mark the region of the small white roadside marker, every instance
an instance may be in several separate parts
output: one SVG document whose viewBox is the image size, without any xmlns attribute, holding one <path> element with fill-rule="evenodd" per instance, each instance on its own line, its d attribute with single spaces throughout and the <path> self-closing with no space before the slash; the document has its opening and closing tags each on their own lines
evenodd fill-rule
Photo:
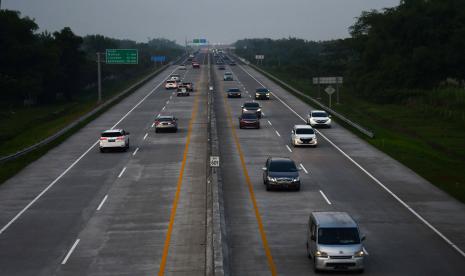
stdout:
<svg viewBox="0 0 465 276">
<path fill-rule="evenodd" d="M 272 123 L 268 120 L 269 125 L 272 126 Z"/>
<path fill-rule="evenodd" d="M 292 153 L 292 150 L 291 149 L 287 144 L 286 147 L 288 150 L 288 151 Z"/>
<path fill-rule="evenodd" d="M 149 133 L 146 133 L 143 138 L 144 141 L 147 137 L 149 135 L 147 134 Z"/>
<path fill-rule="evenodd" d="M 97 209 L 95 210 L 100 211 L 103 205 L 106 201 L 108 197 L 108 195 L 105 195 L 101 202 L 97 208 Z"/>
<path fill-rule="evenodd" d="M 137 148 L 136 149 L 133 153 L 132 155 L 135 156 L 137 153 L 139 149 L 139 147 Z"/>
<path fill-rule="evenodd" d="M 308 172 L 304 166 L 302 165 L 304 164 L 300 164 L 300 166 L 304 171 L 307 175 L 308 173 Z"/>
<path fill-rule="evenodd" d="M 275 130 L 276 133 L 280 138 L 281 136 L 278 131 Z"/>
</svg>

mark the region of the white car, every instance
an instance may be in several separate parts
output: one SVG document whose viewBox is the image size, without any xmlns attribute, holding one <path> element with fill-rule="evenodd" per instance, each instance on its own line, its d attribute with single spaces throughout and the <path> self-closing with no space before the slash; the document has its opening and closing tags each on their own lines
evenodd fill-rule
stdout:
<svg viewBox="0 0 465 276">
<path fill-rule="evenodd" d="M 316 147 L 318 143 L 316 135 L 314 130 L 311 126 L 307 125 L 295 125 L 292 130 L 291 133 L 291 142 L 294 147 L 299 146 L 309 146 Z"/>
<path fill-rule="evenodd" d="M 325 127 L 330 128 L 331 126 L 331 117 L 326 111 L 320 110 L 314 110 L 309 113 L 307 117 L 307 124 L 311 125 L 313 127 Z"/>
<path fill-rule="evenodd" d="M 170 80 L 178 81 L 178 83 L 181 79 L 180 80 L 180 75 L 178 74 L 174 74 L 170 75 L 169 81 Z"/>
<path fill-rule="evenodd" d="M 129 140 L 129 135 L 130 133 L 122 129 L 114 129 L 110 130 L 107 130 L 101 133 L 101 135 L 99 141 L 100 152 L 104 152 L 106 148 L 107 149 L 119 149 L 128 150 L 130 141 Z"/>
<path fill-rule="evenodd" d="M 178 70 L 187 70 L 187 67 L 184 65 L 180 65 L 178 68 Z"/>
<path fill-rule="evenodd" d="M 167 80 L 165 84 L 165 88 L 168 89 L 177 89 L 178 85 L 178 82 L 174 80 Z"/>
</svg>

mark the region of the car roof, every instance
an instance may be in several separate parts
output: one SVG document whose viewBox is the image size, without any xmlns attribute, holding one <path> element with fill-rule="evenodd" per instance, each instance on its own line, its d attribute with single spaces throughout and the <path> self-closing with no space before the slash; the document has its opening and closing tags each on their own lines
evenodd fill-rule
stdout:
<svg viewBox="0 0 465 276">
<path fill-rule="evenodd" d="M 313 110 L 310 112 L 314 113 L 312 112 L 321 112 L 328 113 L 324 110 Z"/>
<path fill-rule="evenodd" d="M 335 227 L 339 227 L 348 228 L 357 227 L 356 223 L 350 215 L 345 212 L 312 212 L 312 215 L 315 219 L 316 224 L 320 227 L 326 227 L 330 228 Z"/>
<path fill-rule="evenodd" d="M 282 162 L 293 162 L 295 163 L 291 158 L 285 157 L 271 157 L 271 161 Z"/>
<path fill-rule="evenodd" d="M 223 74 L 232 74 L 232 73 L 228 71 Z"/>
<path fill-rule="evenodd" d="M 243 106 L 244 105 L 252 105 L 253 104 L 255 106 L 259 106 L 261 105 L 257 102 L 251 101 L 253 102 L 244 102 Z"/>
<path fill-rule="evenodd" d="M 229 90 L 227 91 L 232 90 L 240 90 L 240 88 L 236 87 L 231 87 L 227 89 Z"/>
<path fill-rule="evenodd" d="M 157 116 L 157 119 L 164 118 L 170 118 L 170 119 L 175 117 L 172 115 L 160 115 L 162 116 Z"/>
<path fill-rule="evenodd" d="M 302 124 L 298 125 L 294 125 L 294 128 L 297 129 L 314 129 L 309 125 Z"/>
</svg>

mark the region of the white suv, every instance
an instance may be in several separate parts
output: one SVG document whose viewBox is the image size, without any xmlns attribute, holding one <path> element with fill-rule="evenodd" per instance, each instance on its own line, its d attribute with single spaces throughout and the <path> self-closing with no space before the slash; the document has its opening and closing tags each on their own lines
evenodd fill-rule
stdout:
<svg viewBox="0 0 465 276">
<path fill-rule="evenodd" d="M 307 117 L 307 124 L 311 125 L 313 127 L 325 127 L 330 128 L 331 126 L 331 117 L 326 111 L 320 110 L 314 110 L 309 113 Z"/>
<path fill-rule="evenodd" d="M 114 129 L 110 130 L 107 130 L 103 132 L 102 133 L 99 142 L 100 152 L 104 152 L 106 148 L 107 149 L 111 148 L 128 150 L 129 146 L 129 135 L 130 133 L 122 129 Z"/>
<path fill-rule="evenodd" d="M 165 86 L 166 89 L 177 89 L 178 85 L 178 84 L 176 80 L 167 80 Z"/>
<path fill-rule="evenodd" d="M 318 143 L 316 135 L 314 130 L 311 126 L 307 125 L 295 125 L 292 130 L 291 133 L 291 142 L 294 147 L 299 146 L 309 146 L 316 147 Z"/>
</svg>

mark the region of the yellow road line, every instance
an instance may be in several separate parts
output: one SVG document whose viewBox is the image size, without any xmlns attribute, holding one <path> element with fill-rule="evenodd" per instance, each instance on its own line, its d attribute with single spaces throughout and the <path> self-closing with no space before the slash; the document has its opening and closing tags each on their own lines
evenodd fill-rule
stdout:
<svg viewBox="0 0 465 276">
<path fill-rule="evenodd" d="M 188 133 L 185 148 L 184 150 L 182 164 L 179 176 L 177 182 L 177 187 L 174 200 L 172 205 L 170 218 L 167 235 L 165 240 L 162 258 L 158 274 L 160 276 L 164 276 L 165 270 L 169 249 L 172 232 L 178 204 L 182 185 L 184 172 L 187 160 L 187 156 L 192 132 L 193 124 L 196 118 L 198 107 L 198 98 L 201 93 L 200 88 L 195 97 L 193 111 L 192 110 L 191 118 L 189 122 Z M 202 71 L 200 79 L 202 79 L 204 75 L 203 71 Z M 199 87 L 203 87 L 201 82 Z"/>
<path fill-rule="evenodd" d="M 276 265 L 275 264 L 268 243 L 261 216 L 259 212 L 258 206 L 254 192 L 253 186 L 249 176 L 244 157 L 243 152 L 240 145 L 232 119 L 231 113 L 231 109 L 226 99 L 226 95 L 224 94 L 223 99 L 226 110 L 229 125 L 232 131 L 233 136 L 239 156 L 240 156 L 241 164 L 249 191 L 250 197 L 252 202 L 260 233 L 263 245 L 267 258 L 269 267 L 273 276 L 277 275 Z"/>
</svg>

